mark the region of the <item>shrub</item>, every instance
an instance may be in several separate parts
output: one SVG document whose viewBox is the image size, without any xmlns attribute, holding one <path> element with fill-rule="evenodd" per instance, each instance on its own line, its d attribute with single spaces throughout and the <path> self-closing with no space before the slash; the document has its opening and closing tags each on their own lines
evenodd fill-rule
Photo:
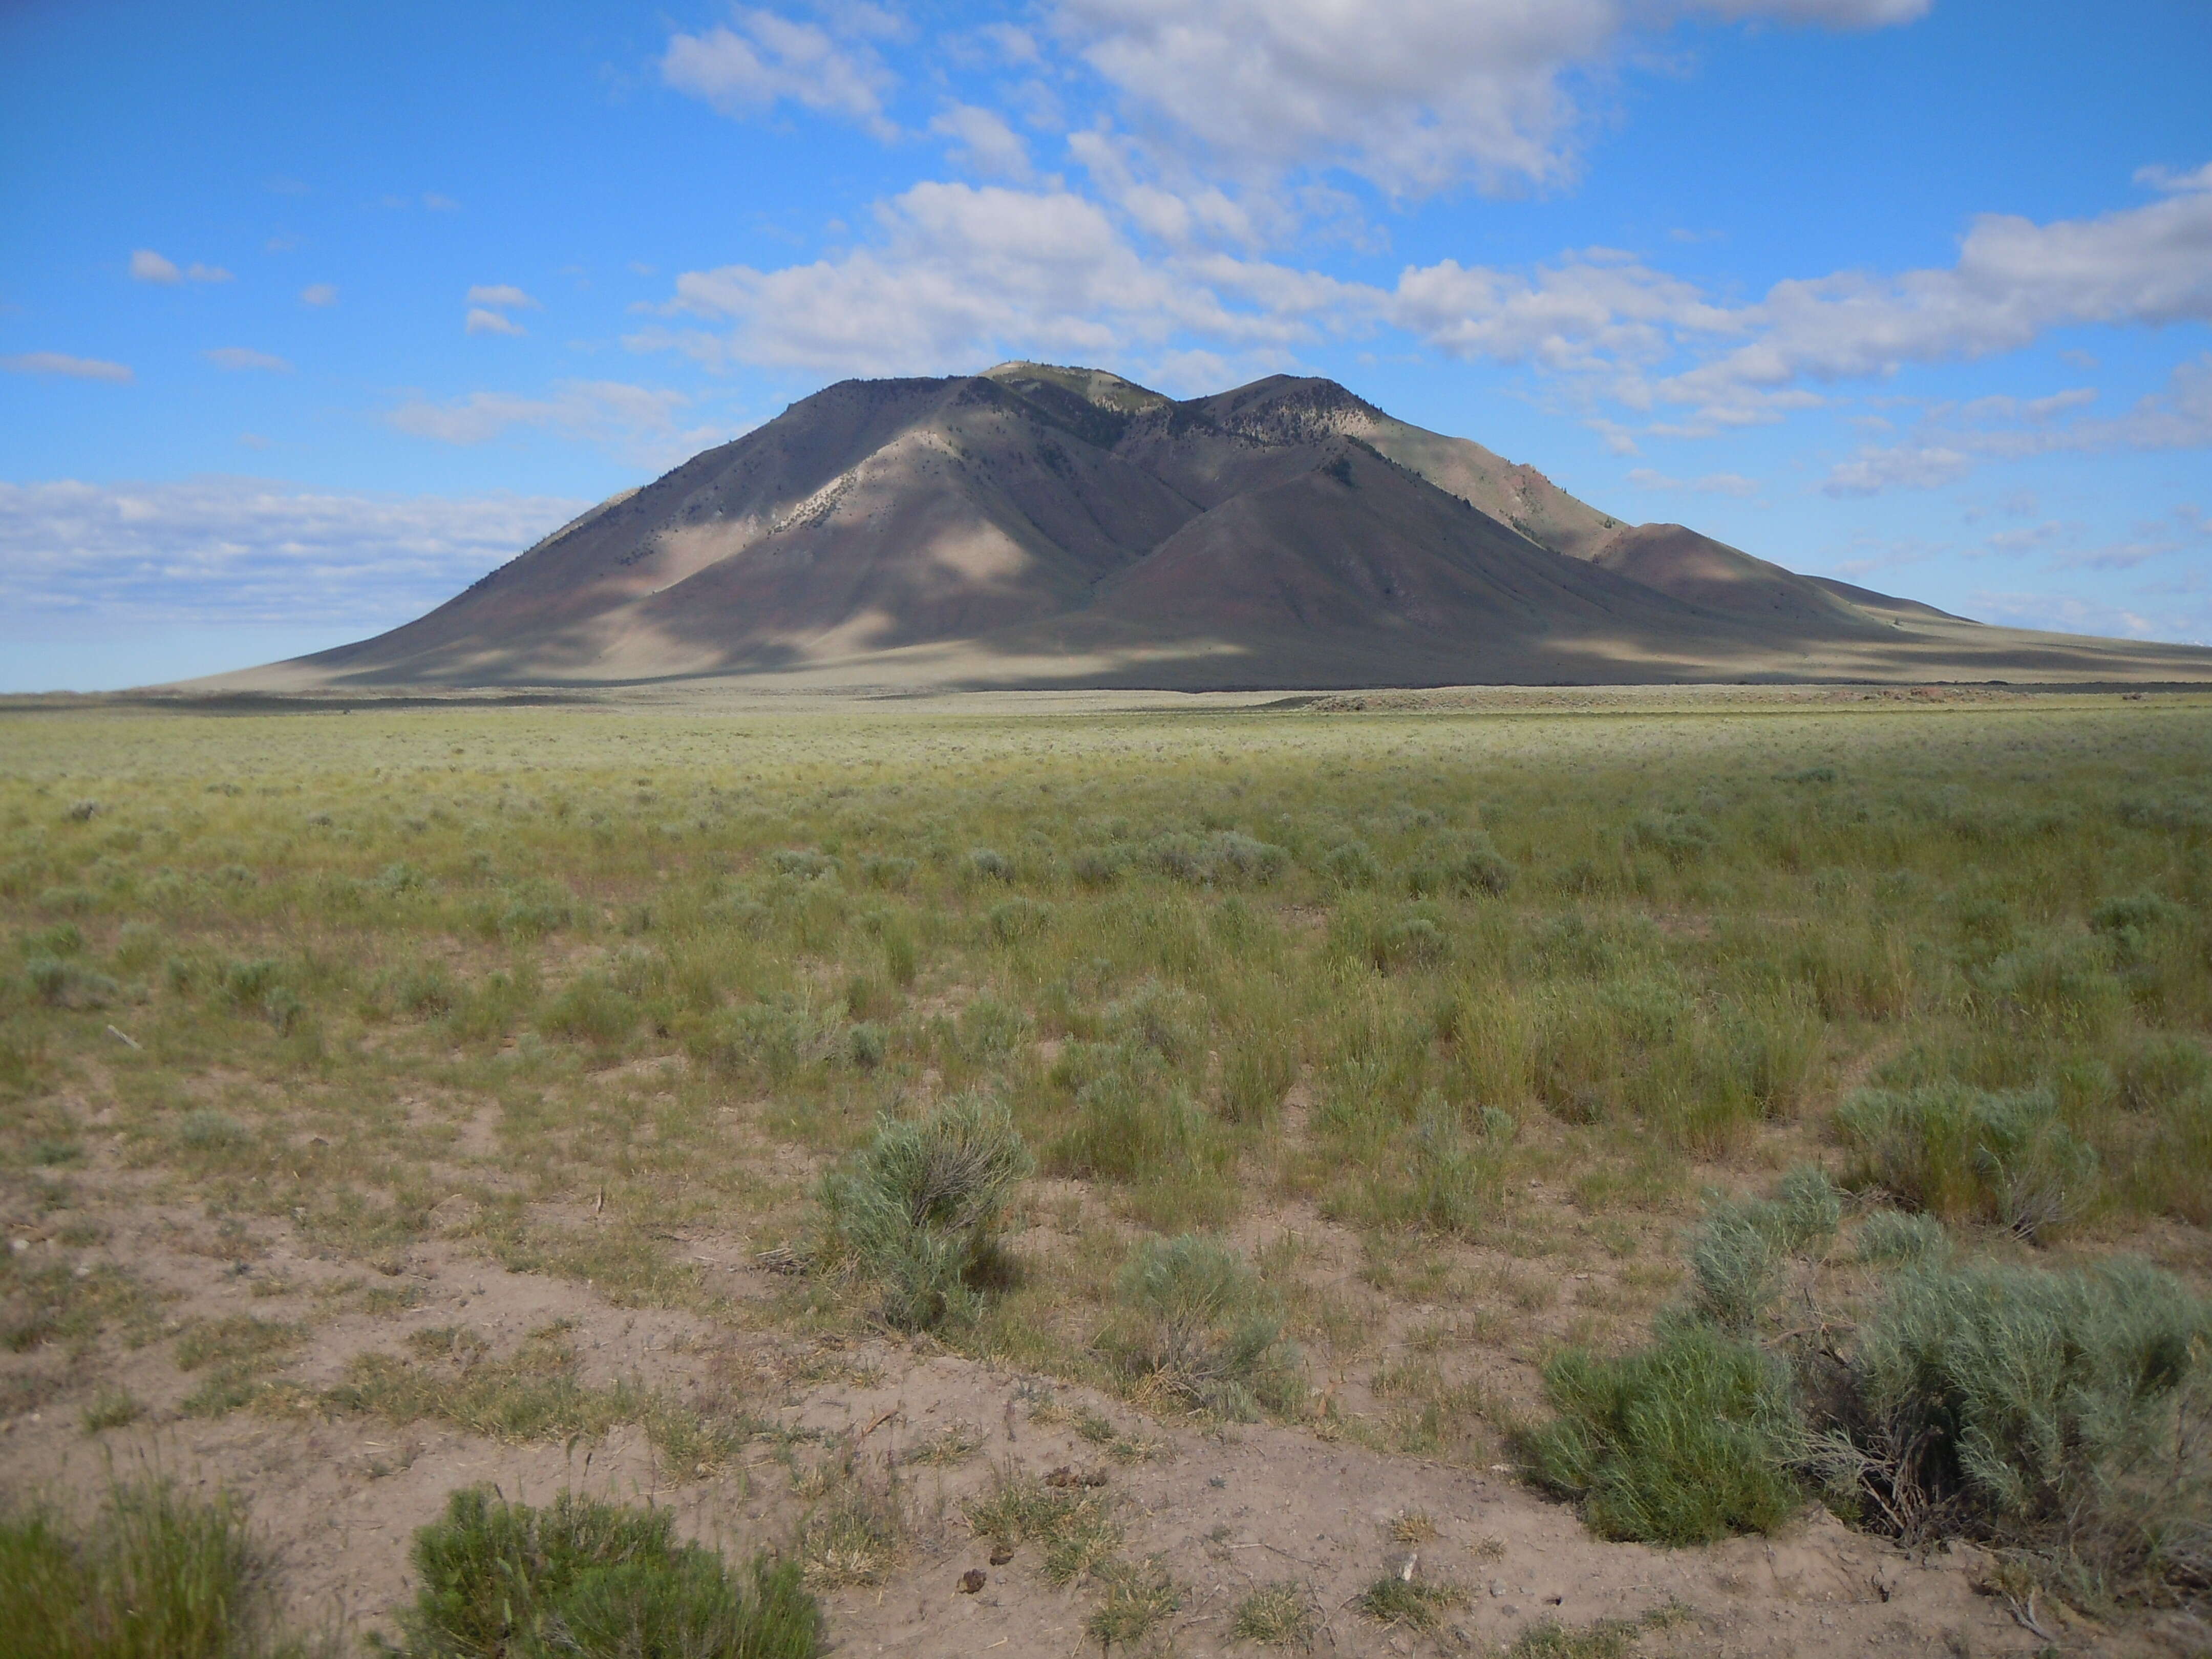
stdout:
<svg viewBox="0 0 2212 1659">
<path fill-rule="evenodd" d="M 45 957 L 59 958 L 72 957 L 81 953 L 85 944 L 82 932 L 74 922 L 62 922 L 51 927 L 33 931 L 23 935 L 19 942 L 26 958 Z"/>
<path fill-rule="evenodd" d="M 1208 1115 L 1181 1090 L 1164 1086 L 1125 1066 L 1115 1066 L 1078 1088 L 1076 1123 L 1052 1148 L 1052 1161 L 1058 1172 L 1080 1176 L 1100 1176 L 1127 1182 L 1170 1176 L 1220 1161 L 1226 1152 Z"/>
<path fill-rule="evenodd" d="M 2131 1047 L 2120 1056 L 2115 1073 L 2121 1103 L 2130 1110 L 2143 1111 L 2162 1108 L 2212 1081 L 2212 1056 L 2195 1040 L 2180 1036 L 2150 1037 Z"/>
<path fill-rule="evenodd" d="M 1731 1335 L 1750 1336 L 1781 1291 L 1790 1257 L 1809 1255 L 1832 1240 L 1840 1222 L 1841 1195 L 1823 1171 L 1806 1164 L 1786 1173 L 1775 1200 L 1726 1201 L 1714 1206 L 1692 1249 L 1692 1311 L 1696 1317 Z"/>
<path fill-rule="evenodd" d="M 2081 1040 L 2095 1040 L 2109 1030 L 2126 1008 L 2125 989 L 2107 967 L 2105 951 L 2079 937 L 2042 941 L 2005 952 L 1975 978 L 1985 1006 L 2016 1025 L 2056 1032 Z"/>
<path fill-rule="evenodd" d="M 903 890 L 908 886 L 917 868 L 916 860 L 903 857 L 872 855 L 862 859 L 861 868 L 863 878 L 873 886 L 888 890 Z"/>
<path fill-rule="evenodd" d="M 1440 892 L 1478 896 L 1503 895 L 1517 878 L 1517 868 L 1498 853 L 1487 836 L 1476 830 L 1431 841 L 1425 844 L 1406 870 L 1407 890 L 1418 896 Z"/>
<path fill-rule="evenodd" d="M 2061 1120 L 2055 1097 L 2048 1090 L 1996 1094 L 1946 1082 L 1905 1091 L 1862 1091 L 1836 1111 L 1837 1131 L 1860 1153 L 1859 1181 L 1885 1188 L 1909 1206 L 1951 1219 L 1967 1218 L 1994 1220 L 2027 1238 L 2072 1218 L 2089 1200 L 2096 1180 L 2094 1150 Z"/>
<path fill-rule="evenodd" d="M 1951 1240 L 1942 1223 L 1931 1216 L 1891 1210 L 1877 1210 L 1857 1226 L 1853 1241 L 1857 1259 L 1866 1263 L 1915 1265 L 1942 1259 L 1951 1250 Z"/>
<path fill-rule="evenodd" d="M 33 956 L 25 962 L 25 975 L 34 997 L 49 1006 L 63 1005 L 73 976 L 71 964 L 59 958 L 47 956 Z"/>
<path fill-rule="evenodd" d="M 1032 1167 L 1032 1158 L 1003 1105 L 980 1095 L 951 1101 L 917 1121 L 880 1118 L 872 1143 L 823 1182 L 820 1194 L 834 1253 L 842 1253 L 878 1285 L 882 1316 L 896 1328 L 918 1331 L 973 1314 L 978 1304 L 978 1285 L 996 1264 L 996 1229 L 1006 1202 Z"/>
<path fill-rule="evenodd" d="M 1409 1208 L 1415 1224 L 1438 1233 L 1463 1236 L 1472 1235 L 1502 1192 L 1503 1171 L 1500 1154 L 1504 1140 L 1486 1134 L 1480 1139 L 1468 1136 L 1456 1113 L 1439 1102 L 1430 1102 L 1415 1125 L 1411 1139 Z"/>
<path fill-rule="evenodd" d="M 803 1010 L 775 1003 L 756 1003 L 720 1012 L 689 1027 L 685 1044 L 694 1057 L 727 1074 L 759 1076 L 772 1083 L 781 1084 L 806 1062 L 820 1058 L 834 1039 L 835 1033 Z"/>
<path fill-rule="evenodd" d="M 1267 884 L 1280 875 L 1290 861 L 1286 849 L 1231 830 L 1200 834 L 1181 833 L 1157 836 L 1143 848 L 1143 860 L 1164 875 L 1189 884 L 1211 886 Z"/>
<path fill-rule="evenodd" d="M 2096 907 L 2089 918 L 2092 931 L 2108 940 L 2116 957 L 2124 963 L 2142 955 L 2148 935 L 2183 924 L 2187 914 L 2181 907 L 2155 894 L 2140 894 L 2106 901 Z"/>
<path fill-rule="evenodd" d="M 234 1006 L 245 1006 L 259 1002 L 282 982 L 283 965 L 271 958 L 232 963 L 224 969 L 222 981 L 222 996 Z"/>
<path fill-rule="evenodd" d="M 1035 938 L 1043 932 L 1052 918 L 1052 907 L 1031 899 L 1015 896 L 993 906 L 986 915 L 986 930 L 991 939 L 1000 945 L 1012 945 Z"/>
<path fill-rule="evenodd" d="M 2204 1531 L 2209 1484 L 2202 1423 L 2212 1309 L 2170 1276 L 2141 1261 L 2118 1260 L 2063 1274 L 2010 1266 L 1920 1268 L 1901 1275 L 1863 1332 L 1850 1365 L 1855 1408 L 1847 1425 L 1859 1482 L 1893 1527 L 1907 1535 L 1958 1529 L 2043 1555 L 2092 1601 L 2152 1581 L 2203 1583 L 2212 1558 Z"/>
<path fill-rule="evenodd" d="M 812 1659 L 826 1649 L 824 1625 L 817 1602 L 803 1588 L 797 1563 L 772 1565 L 763 1554 L 737 1573 L 712 1551 L 674 1541 L 671 1510 L 610 1504 L 563 1493 L 543 1510 L 501 1500 L 486 1488 L 470 1488 L 451 1493 L 444 1519 L 418 1531 L 410 1556 L 420 1586 L 414 1604 L 399 1616 L 407 1659 L 545 1659 L 714 1656 L 714 1659 Z"/>
<path fill-rule="evenodd" d="M 1131 1382 L 1163 1391 L 1188 1406 L 1237 1420 L 1252 1420 L 1262 1403 L 1286 1410 L 1296 1403 L 1301 1374 L 1297 1350 L 1281 1336 L 1282 1318 L 1272 1294 L 1255 1273 L 1228 1246 L 1185 1234 L 1171 1239 L 1147 1238 L 1138 1243 L 1116 1281 L 1118 1316 L 1105 1344 Z"/>
<path fill-rule="evenodd" d="M 1364 841 L 1352 840 L 1333 846 L 1321 858 L 1319 867 L 1323 876 L 1337 885 L 1347 888 L 1367 888 L 1381 881 L 1383 872 L 1381 861 Z"/>
<path fill-rule="evenodd" d="M 994 848 L 981 847 L 970 849 L 963 862 L 963 873 L 973 882 L 993 881 L 1010 884 L 1015 878 L 1015 869 L 1012 860 Z"/>
<path fill-rule="evenodd" d="M 1070 871 L 1075 880 L 1084 887 L 1095 889 L 1109 887 L 1117 883 L 1129 862 L 1129 856 L 1124 849 L 1113 846 L 1079 848 L 1072 855 Z"/>
<path fill-rule="evenodd" d="M 574 981 L 550 1001 L 540 1020 L 541 1028 L 549 1034 L 564 1036 L 606 1050 L 621 1047 L 635 1027 L 640 1013 L 635 1001 L 598 975 L 586 974 Z"/>
<path fill-rule="evenodd" d="M 971 1059 L 988 1061 L 1009 1053 L 1026 1041 L 1032 1028 L 1030 1018 L 1018 1005 L 988 994 L 977 996 L 962 1010 L 957 1027 L 960 1050 Z"/>
<path fill-rule="evenodd" d="M 1741 1531 L 1771 1531 L 1802 1508 L 1802 1494 L 1789 1467 L 1802 1453 L 1802 1433 L 1784 1368 L 1755 1345 L 1704 1327 L 1682 1324 L 1645 1349 L 1612 1359 L 1599 1359 L 1583 1348 L 1568 1349 L 1546 1364 L 1543 1384 L 1557 1419 L 1526 1437 L 1526 1455 L 1542 1485 L 1582 1503 L 1587 1523 L 1603 1536 L 1671 1545 L 1709 1543 Z"/>
<path fill-rule="evenodd" d="M 1677 869 L 1701 859 L 1717 844 L 1718 838 L 1711 823 L 1694 813 L 1675 811 L 1642 815 L 1632 825 L 1628 837 L 1631 848 L 1655 852 Z"/>
</svg>

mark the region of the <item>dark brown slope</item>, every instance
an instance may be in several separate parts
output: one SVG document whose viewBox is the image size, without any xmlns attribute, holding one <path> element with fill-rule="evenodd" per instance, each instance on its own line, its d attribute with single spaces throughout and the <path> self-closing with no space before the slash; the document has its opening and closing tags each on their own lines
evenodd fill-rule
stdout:
<svg viewBox="0 0 2212 1659">
<path fill-rule="evenodd" d="M 654 483 L 596 512 L 410 625 L 302 662 L 320 672 L 372 682 L 511 683 L 546 678 L 626 679 L 783 665 L 811 641 L 834 639 L 846 650 L 975 636 L 1081 604 L 1098 579 L 1135 561 L 1199 509 L 1153 477 L 1111 453 L 1127 417 L 1044 386 L 1042 404 L 984 376 L 952 380 L 845 381 L 801 402 L 757 432 L 695 458 Z"/>
<path fill-rule="evenodd" d="M 1599 544 L 1589 556 L 1592 564 L 1692 605 L 1755 623 L 1771 623 L 1804 635 L 1862 634 L 1889 626 L 1849 599 L 1814 580 L 1674 523 L 1620 528 Z"/>
<path fill-rule="evenodd" d="M 1278 375 L 1186 405 L 1224 431 L 1269 443 L 1310 442 L 1330 436 L 1355 437 L 1438 487 L 1553 551 L 1585 559 L 1623 525 L 1620 521 L 1562 490 L 1533 466 L 1511 463 L 1474 441 L 1425 430 L 1390 416 L 1333 381 L 1315 378 Z"/>
<path fill-rule="evenodd" d="M 1796 574 L 1676 525 L 1629 528 L 1484 447 L 1399 422 L 1331 381 L 1283 376 L 1181 404 L 1103 371 L 1012 362 L 974 377 L 842 382 L 793 405 L 775 421 L 586 514 L 422 618 L 371 641 L 222 681 L 230 685 L 608 684 L 768 673 L 805 684 L 1322 685 L 1815 678 L 2187 677 L 2200 654 L 1982 629 L 1921 605 Z"/>
</svg>

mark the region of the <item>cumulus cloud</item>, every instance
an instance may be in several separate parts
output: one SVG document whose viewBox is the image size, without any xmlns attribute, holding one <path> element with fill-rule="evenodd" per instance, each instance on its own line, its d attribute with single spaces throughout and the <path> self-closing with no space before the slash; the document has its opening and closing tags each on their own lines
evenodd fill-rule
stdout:
<svg viewBox="0 0 2212 1659">
<path fill-rule="evenodd" d="M 42 351 L 0 357 L 0 367 L 11 373 L 90 380 L 127 384 L 136 378 L 129 366 L 110 361 L 81 357 L 57 352 Z"/>
<path fill-rule="evenodd" d="M 511 284 L 481 284 L 470 287 L 466 295 L 468 305 L 500 308 L 541 308 L 538 301 L 517 286 Z"/>
<path fill-rule="evenodd" d="M 130 259 L 130 274 L 135 280 L 168 286 L 186 281 L 203 283 L 221 283 L 234 280 L 231 271 L 218 266 L 211 266 L 196 262 L 183 269 L 155 251 L 143 248 L 134 251 Z"/>
<path fill-rule="evenodd" d="M 467 311 L 465 320 L 465 331 L 470 335 L 493 334 L 505 336 L 521 336 L 526 332 L 525 328 L 500 313 L 482 307 L 471 307 Z"/>
<path fill-rule="evenodd" d="M 519 429 L 546 432 L 569 440 L 591 443 L 635 465 L 658 468 L 672 465 L 708 446 L 737 435 L 736 431 L 713 423 L 681 428 L 677 416 L 693 401 L 681 392 L 611 381 L 568 381 L 557 385 L 549 397 L 533 398 L 514 393 L 480 392 L 443 402 L 416 398 L 402 404 L 387 416 L 392 426 L 414 435 L 465 447 L 486 443 Z"/>
<path fill-rule="evenodd" d="M 244 347 L 226 347 L 210 349 L 204 354 L 208 359 L 226 370 L 290 373 L 293 366 L 288 360 L 277 356 Z"/>
<path fill-rule="evenodd" d="M 1162 363 L 1172 354 L 1285 355 L 1305 342 L 1395 331 L 1448 357 L 1532 368 L 1552 378 L 1619 453 L 1633 453 L 1638 435 L 1705 436 L 1830 403 L 1835 383 L 1886 378 L 1911 365 L 1972 359 L 2017 349 L 2059 327 L 2212 322 L 2212 191 L 2176 188 L 2148 205 L 2050 224 L 1991 215 L 1971 223 L 1954 265 L 1892 274 L 1856 270 L 1782 282 L 1751 300 L 1723 296 L 1627 251 L 1587 247 L 1524 270 L 1443 261 L 1403 269 L 1392 286 L 1349 281 L 1226 249 L 1267 240 L 1240 202 L 1200 186 L 1180 195 L 1146 183 L 1111 135 L 1090 133 L 1071 141 L 1097 191 L 926 182 L 877 205 L 872 231 L 854 251 L 780 270 L 738 265 L 680 274 L 658 323 L 628 337 L 635 349 L 676 348 L 714 368 L 733 362 L 849 374 L 944 372 L 1015 354 Z M 2164 391 L 2112 420 L 2094 418 L 2090 388 L 2065 388 L 2041 399 L 1985 399 L 1953 410 L 1897 444 L 1871 444 L 1836 467 L 1826 485 L 1835 495 L 1934 487 L 1962 477 L 1979 456 L 2067 447 L 2183 447 L 2212 442 L 2212 356 L 2182 366 Z"/>
<path fill-rule="evenodd" d="M 340 295 L 336 285 L 326 283 L 318 283 L 308 285 L 301 290 L 301 298 L 303 303 L 314 307 L 325 307 L 336 304 Z"/>
<path fill-rule="evenodd" d="M 409 497 L 316 492 L 252 478 L 204 477 L 170 483 L 0 483 L 0 610 L 12 616 L 95 620 L 104 627 L 152 623 L 358 626 L 365 634 L 417 615 L 583 510 L 581 501 L 500 495 L 467 498 Z"/>
<path fill-rule="evenodd" d="M 988 177 L 1024 181 L 1031 175 L 1031 162 L 1026 142 L 997 113 L 974 105 L 955 104 L 931 120 L 930 133 L 953 140 L 952 160 L 969 171 Z"/>
<path fill-rule="evenodd" d="M 1424 193 L 1472 179 L 1492 190 L 1553 184 L 1571 175 L 1582 84 L 1610 70 L 1634 22 L 1662 26 L 1686 13 L 1834 27 L 1869 27 L 1910 21 L 1927 10 L 1929 0 L 1374 0 L 1358 7 L 1321 0 L 1059 0 L 1055 16 L 1093 69 L 1181 144 L 1194 139 L 1218 161 L 1243 173 L 1317 165 L 1342 167 L 1392 193 Z"/>
<path fill-rule="evenodd" d="M 816 24 L 795 21 L 769 10 L 742 6 L 733 9 L 732 22 L 696 33 L 673 34 L 659 64 L 665 83 L 734 118 L 765 114 L 783 102 L 855 121 L 881 137 L 894 137 L 897 129 L 883 114 L 883 100 L 896 80 L 863 35 L 890 33 L 896 26 L 888 15 L 871 6 L 848 7 L 840 15 L 846 38 L 841 40 Z"/>
<path fill-rule="evenodd" d="M 880 244 L 836 258 L 767 272 L 744 265 L 682 275 L 663 314 L 730 325 L 727 334 L 647 329 L 629 338 L 640 349 L 675 345 L 712 364 L 728 360 L 854 374 L 939 372 L 1019 352 L 1092 361 L 1119 357 L 1133 348 L 1163 345 L 1184 329 L 1231 345 L 1279 344 L 1312 337 L 1312 325 L 1297 313 L 1325 305 L 1331 279 L 1218 258 L 1203 264 L 1169 264 L 1140 255 L 1098 203 L 1064 190 L 1028 191 L 933 182 L 917 185 L 878 209 Z M 1268 307 L 1227 305 L 1215 286 L 1230 283 L 1254 293 L 1276 280 L 1285 286 Z"/>
</svg>

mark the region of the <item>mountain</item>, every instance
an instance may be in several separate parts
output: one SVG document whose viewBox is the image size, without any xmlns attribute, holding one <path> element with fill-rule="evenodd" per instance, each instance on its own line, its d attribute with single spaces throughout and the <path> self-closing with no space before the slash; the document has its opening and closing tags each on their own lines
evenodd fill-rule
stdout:
<svg viewBox="0 0 2212 1659">
<path fill-rule="evenodd" d="M 970 377 L 842 381 L 793 405 L 776 419 L 584 514 L 416 622 L 360 643 L 222 679 L 230 687 L 617 684 L 749 676 L 791 685 L 1151 685 L 1188 689 L 1731 679 L 2212 678 L 2212 652 L 1988 629 L 1913 602 L 1795 573 L 1677 525 L 1627 526 L 1478 444 L 1401 422 L 1331 380 L 1278 375 L 1218 395 L 1177 402 L 1104 371 L 1014 362 Z"/>
</svg>

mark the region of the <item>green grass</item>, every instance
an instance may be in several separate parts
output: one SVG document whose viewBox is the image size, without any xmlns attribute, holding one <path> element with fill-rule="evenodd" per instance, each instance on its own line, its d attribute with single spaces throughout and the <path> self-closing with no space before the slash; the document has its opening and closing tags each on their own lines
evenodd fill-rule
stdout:
<svg viewBox="0 0 2212 1659">
<path fill-rule="evenodd" d="M 400 1620 L 405 1659 L 472 1659 L 492 1654 L 512 1659 L 627 1659 L 680 1655 L 716 1659 L 812 1659 L 827 1647 L 822 1615 L 795 1563 L 774 1564 L 763 1554 L 736 1571 L 710 1550 L 676 1542 L 668 1510 L 605 1504 L 563 1493 L 542 1510 L 502 1500 L 485 1488 L 453 1492 L 442 1519 L 418 1531 L 410 1554 L 418 1593 Z"/>
<path fill-rule="evenodd" d="M 1295 1581 L 1278 1581 L 1260 1586 L 1239 1601 L 1231 1616 L 1231 1632 L 1235 1638 L 1269 1646 L 1305 1648 L 1310 1646 L 1315 1626 L 1310 1599 L 1304 1587 Z"/>
<path fill-rule="evenodd" d="M 306 1640 L 281 1631 L 270 1591 L 269 1560 L 248 1530 L 243 1506 L 225 1495 L 209 1500 L 185 1495 L 166 1482 L 148 1482 L 112 1486 L 100 1513 L 83 1527 L 74 1526 L 51 1510 L 14 1504 L 0 1515 L 0 1653 L 23 1659 L 299 1659 L 336 1653 L 336 1644 Z"/>
<path fill-rule="evenodd" d="M 1439 1629 L 1445 1613 L 1468 1606 L 1471 1598 L 1465 1589 L 1449 1582 L 1389 1574 L 1375 1580 L 1353 1601 L 1365 1617 L 1387 1626 L 1401 1626 L 1425 1634 Z"/>
<path fill-rule="evenodd" d="M 1381 1411 L 1323 1426 L 1426 1455 L 1486 1462 L 1523 1401 L 1486 1401 L 1437 1352 L 1383 1352 L 1384 1332 L 1433 1322 L 1537 1364 L 1567 1343 L 1601 1370 L 1638 1340 L 1663 1285 L 1633 1275 L 1688 1257 L 1687 1309 L 1743 1340 L 1780 1342 L 1808 1294 L 1840 1295 L 1844 1325 L 1871 1317 L 1889 1275 L 2049 1249 L 2072 1267 L 2135 1249 L 2197 1273 L 2212 1204 L 2212 699 L 1985 696 L 1923 706 L 1836 690 L 1490 694 L 1439 708 L 984 711 L 942 702 L 824 712 L 723 703 L 362 710 L 347 720 L 104 709 L 0 715 L 0 1195 L 26 1249 L 0 1257 L 0 1337 L 86 1414 L 118 1349 L 161 1339 L 161 1303 L 103 1250 L 118 1190 L 238 1274 L 239 1306 L 177 1335 L 198 1410 L 296 1408 L 282 1334 L 228 1323 L 249 1306 L 282 1328 L 307 1310 L 246 1300 L 279 1243 L 363 1281 L 345 1308 L 380 1315 L 404 1305 L 422 1248 L 572 1280 L 601 1301 L 845 1336 L 884 1324 L 1018 1367 L 1237 1415 L 1257 1403 L 1295 1418 L 1338 1375 L 1374 1376 Z M 726 1459 L 739 1424 L 615 1382 L 588 1389 L 550 1347 L 492 1358 L 413 1353 L 358 1370 L 319 1406 L 430 1416 L 537 1438 L 644 1419 L 693 1466 Z M 1122 1273 L 1186 1238 L 1250 1237 L 1346 1231 L 1356 1285 L 1294 1248 L 1255 1252 L 1214 1313 L 1201 1274 L 1156 1293 Z M 1004 1162 L 961 1200 L 929 1198 L 932 1113 L 987 1100 Z M 1648 1435 L 1628 1396 L 1705 1384 L 1591 1379 L 1614 1451 L 1687 1482 L 1709 1451 Z M 1851 1193 L 1831 1236 L 1729 1197 L 1818 1158 Z M 708 1265 L 790 1241 L 805 1270 L 738 1310 Z"/>
<path fill-rule="evenodd" d="M 1758 1346 L 1694 1326 L 1669 1331 L 1650 1347 L 1607 1360 L 1571 1348 L 1544 1369 L 1545 1392 L 1558 1417 L 1528 1437 L 1526 1452 L 1534 1476 L 1547 1487 L 1580 1501 L 1589 1525 L 1603 1536 L 1679 1546 L 1714 1542 L 1739 1531 L 1773 1531 L 1802 1509 L 1805 1498 L 1791 1471 L 1805 1455 L 1786 1371 Z"/>
</svg>

